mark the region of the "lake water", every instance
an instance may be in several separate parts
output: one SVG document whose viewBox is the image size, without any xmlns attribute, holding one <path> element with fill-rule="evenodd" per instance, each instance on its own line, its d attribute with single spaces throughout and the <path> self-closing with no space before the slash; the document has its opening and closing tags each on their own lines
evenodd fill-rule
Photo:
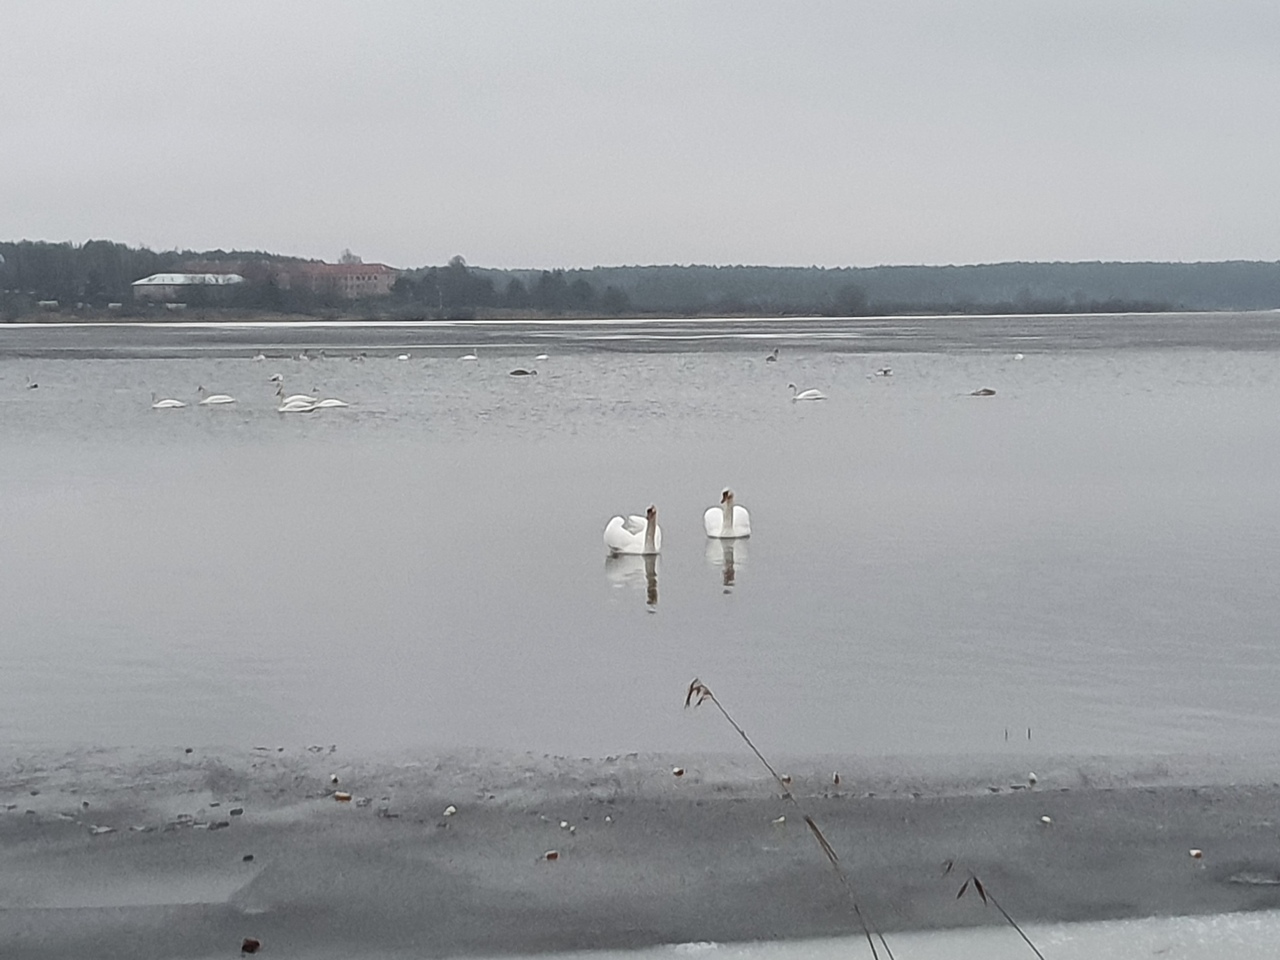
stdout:
<svg viewBox="0 0 1280 960">
<path fill-rule="evenodd" d="M 0 740 L 18 746 L 337 743 L 356 750 L 436 745 L 493 747 L 592 756 L 635 750 L 736 751 L 731 731 L 708 715 L 680 709 L 692 677 L 708 682 L 767 753 L 956 754 L 1014 751 L 1122 754 L 1272 750 L 1280 731 L 1280 589 L 1280 315 L 1238 316 L 904 319 L 848 324 L 812 320 L 587 324 L 0 326 Z M 656 503 L 665 543 L 651 572 L 640 559 L 607 562 L 600 532 L 614 512 L 638 513 Z M 703 537 L 701 514 L 728 484 L 752 514 L 754 536 L 729 551 Z M 279 371 L 289 392 L 321 391 L 351 408 L 281 416 L 268 377 Z M 194 401 L 198 384 L 239 398 L 235 406 L 152 411 L 151 393 Z M 790 403 L 787 383 L 824 390 L 825 403 Z"/>
</svg>

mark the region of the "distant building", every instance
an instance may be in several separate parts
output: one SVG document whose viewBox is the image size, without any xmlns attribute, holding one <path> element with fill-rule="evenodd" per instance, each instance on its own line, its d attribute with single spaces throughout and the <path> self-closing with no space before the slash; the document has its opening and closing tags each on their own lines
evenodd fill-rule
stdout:
<svg viewBox="0 0 1280 960">
<path fill-rule="evenodd" d="M 345 299 L 357 299 L 390 295 L 399 271 L 382 264 L 375 263 L 347 262 L 335 264 L 317 262 L 294 262 L 280 265 L 281 287 L 305 289 L 318 294 L 330 294 Z"/>
<path fill-rule="evenodd" d="M 163 273 L 152 275 L 133 282 L 131 286 L 135 300 L 145 300 L 167 302 L 187 301 L 195 290 L 212 299 L 221 299 L 233 292 L 236 286 L 245 282 L 244 277 L 234 273 Z"/>
<path fill-rule="evenodd" d="M 273 284 L 280 290 L 295 290 L 328 299 L 353 300 L 388 296 L 399 274 L 395 269 L 380 263 L 365 263 L 348 253 L 342 263 L 329 263 L 317 261 L 255 259 L 193 260 L 181 264 L 182 272 L 155 274 L 133 283 L 134 299 L 144 301 L 185 302 L 191 299 L 191 290 L 202 288 L 204 302 L 213 302 L 227 298 L 237 284 L 249 284 L 255 295 L 267 284 Z"/>
</svg>

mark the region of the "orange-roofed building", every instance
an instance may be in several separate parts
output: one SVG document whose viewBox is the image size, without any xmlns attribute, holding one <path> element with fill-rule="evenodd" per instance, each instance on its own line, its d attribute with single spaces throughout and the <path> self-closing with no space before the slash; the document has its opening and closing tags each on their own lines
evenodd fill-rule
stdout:
<svg viewBox="0 0 1280 960">
<path fill-rule="evenodd" d="M 282 265 L 281 272 L 288 282 L 281 285 L 308 289 L 316 293 L 331 293 L 346 299 L 357 299 L 389 295 L 399 272 L 383 264 L 355 262 L 333 264 L 314 262 L 302 262 Z"/>
</svg>

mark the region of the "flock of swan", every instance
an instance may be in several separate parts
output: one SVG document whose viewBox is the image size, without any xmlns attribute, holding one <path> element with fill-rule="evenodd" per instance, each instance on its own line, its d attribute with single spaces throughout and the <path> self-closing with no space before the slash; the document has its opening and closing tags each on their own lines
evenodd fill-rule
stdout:
<svg viewBox="0 0 1280 960">
<path fill-rule="evenodd" d="M 657 554 L 659 548 L 644 549 L 647 526 L 657 530 L 656 522 L 634 515 L 629 517 L 615 517 L 606 533 L 606 543 L 617 553 Z M 285 395 L 281 374 L 275 374 L 270 379 L 277 383 L 278 413 L 307 413 L 322 409 L 348 407 L 349 403 L 337 398 L 324 398 L 308 394 Z M 828 395 L 815 388 L 800 390 L 795 383 L 788 383 L 792 402 L 826 401 Z M 200 385 L 197 405 L 211 406 L 237 403 L 236 398 L 227 394 L 210 394 Z M 161 398 L 152 393 L 152 409 L 169 409 L 186 407 L 188 403 L 174 398 Z M 534 369 L 516 368 L 509 372 L 512 377 L 534 376 L 538 372 Z M 475 362 L 479 360 L 478 350 L 473 350 L 457 358 L 463 362 Z M 878 377 L 890 377 L 894 372 L 889 366 L 882 366 L 873 373 Z M 763 359 L 767 362 L 778 362 L 780 350 L 775 349 Z M 972 396 L 992 396 L 995 390 L 984 388 L 973 392 Z M 397 355 L 397 360 L 406 361 L 410 359 L 410 353 Z M 38 385 L 28 377 L 28 389 L 34 389 Z M 266 360 L 265 356 L 260 353 L 252 357 L 256 361 Z M 547 360 L 547 353 L 536 355 L 535 360 Z M 656 531 L 653 541 L 660 544 L 660 531 Z M 1014 360 L 1023 360 L 1023 353 L 1014 354 Z M 749 521 L 746 533 L 739 533 L 732 536 L 749 536 Z M 632 549 L 632 540 L 640 544 L 640 549 Z M 723 534 L 712 534 L 708 525 L 708 536 L 727 536 Z M 614 547 L 611 538 L 624 546 Z M 357 361 L 365 357 L 361 355 L 350 358 Z M 310 359 L 304 352 L 298 359 Z M 738 507 L 745 518 L 745 509 Z"/>
<path fill-rule="evenodd" d="M 323 398 L 309 394 L 299 394 L 285 395 L 282 375 L 276 374 L 269 379 L 277 384 L 276 394 L 279 404 L 277 411 L 281 413 L 305 413 L 323 409 L 348 407 L 349 403 L 337 398 Z M 237 403 L 237 398 L 228 394 L 220 393 L 210 393 L 202 386 L 198 386 L 197 391 L 200 398 L 195 404 L 202 406 L 219 406 Z M 188 406 L 187 402 L 174 398 L 160 398 L 152 391 L 152 409 L 160 410 L 182 408 Z"/>
<path fill-rule="evenodd" d="M 660 532 L 652 518 L 633 515 L 629 517 L 615 517 L 606 531 L 606 542 L 615 553 L 656 554 L 660 543 Z M 284 395 L 282 375 L 276 373 L 269 379 L 277 383 L 278 413 L 308 413 L 323 409 L 348 407 L 349 403 L 337 398 L 323 398 L 309 394 Z M 787 383 L 791 402 L 810 402 L 827 400 L 827 395 L 817 388 L 799 389 L 795 383 Z M 200 385 L 198 406 L 213 406 L 237 403 L 235 396 L 221 393 L 210 394 Z M 152 392 L 152 409 L 170 409 L 186 407 L 188 403 L 174 398 L 160 398 Z M 749 536 L 749 521 L 744 520 L 747 532 L 733 534 L 713 533 L 708 519 L 708 537 Z M 516 368 L 508 373 L 514 377 L 536 376 L 536 369 Z M 479 360 L 478 350 L 474 348 L 470 352 L 457 357 L 461 362 L 475 362 Z M 878 377 L 892 377 L 892 367 L 882 366 L 871 375 Z M 763 359 L 770 364 L 779 360 L 779 349 L 775 348 Z M 993 396 L 996 392 L 989 388 L 972 391 L 971 396 Z M 396 359 L 402 361 L 410 360 L 410 353 L 401 353 Z M 38 385 L 28 377 L 27 389 L 35 389 Z M 544 353 L 536 355 L 535 360 L 546 360 L 549 356 Z M 261 361 L 267 358 L 259 352 L 252 360 Z M 365 354 L 350 357 L 353 361 L 364 360 Z M 1024 354 L 1013 354 L 1014 360 L 1023 360 Z M 744 519 L 747 513 L 744 508 L 738 507 Z M 311 359 L 304 352 L 297 359 Z M 646 532 L 650 527 L 654 532 L 652 537 Z M 724 530 L 734 526 L 727 521 Z M 656 517 L 656 509 L 649 509 Z"/>
<path fill-rule="evenodd" d="M 270 378 L 277 383 L 276 395 L 280 402 L 277 411 L 282 413 L 307 412 L 324 409 L 348 407 L 349 403 L 337 398 L 323 398 L 309 394 L 284 395 L 282 378 L 277 374 Z M 202 406 L 213 406 L 237 403 L 236 397 L 222 393 L 209 393 L 202 385 L 196 389 L 200 398 L 195 404 Z M 798 391 L 795 384 L 788 384 L 792 401 L 819 401 L 827 399 L 826 395 L 817 389 Z M 151 408 L 159 410 L 182 408 L 188 406 L 187 402 L 174 398 L 161 398 L 153 391 Z M 536 370 L 517 368 L 509 373 L 514 377 L 536 376 Z M 475 356 L 459 358 L 465 360 L 475 360 Z M 35 388 L 37 384 L 29 383 L 28 388 Z"/>
<path fill-rule="evenodd" d="M 610 554 L 614 556 L 625 555 L 656 556 L 661 550 L 662 532 L 657 520 L 657 507 L 650 504 L 644 515 L 616 516 L 609 521 L 604 531 L 603 540 Z M 726 487 L 722 492 L 720 503 L 707 509 L 704 514 L 704 527 L 707 538 L 726 540 L 746 538 L 751 535 L 750 515 L 746 508 L 736 503 L 732 490 Z"/>
<path fill-rule="evenodd" d="M 236 403 L 236 398 L 226 394 L 211 394 L 202 386 L 198 386 L 197 391 L 200 398 L 196 403 L 202 406 L 212 406 Z M 170 409 L 183 408 L 189 405 L 184 401 L 173 398 L 159 398 L 156 393 L 152 391 L 152 409 Z"/>
<path fill-rule="evenodd" d="M 309 394 L 297 394 L 285 395 L 283 387 L 283 378 L 281 374 L 273 374 L 269 379 L 277 384 L 276 396 L 279 401 L 277 411 L 281 413 L 306 413 L 325 409 L 349 407 L 349 403 L 337 398 L 324 398 Z M 217 406 L 237 403 L 237 397 L 223 393 L 210 394 L 203 386 L 198 386 L 197 391 L 200 398 L 195 404 L 201 406 Z M 153 391 L 151 408 L 158 410 L 184 408 L 189 403 L 172 397 L 161 398 Z M 514 377 L 536 376 L 537 370 L 517 368 L 509 372 Z M 474 347 L 471 352 L 458 357 L 459 361 L 475 362 L 479 360 L 478 352 Z M 260 352 L 252 357 L 253 361 L 260 362 L 268 358 Z M 396 356 L 398 361 L 408 361 L 411 354 L 403 353 Z M 547 360 L 549 355 L 544 353 L 536 355 L 535 360 Z M 352 361 L 365 360 L 365 354 L 351 356 Z M 304 352 L 294 359 L 307 360 L 312 359 Z M 28 387 L 34 389 L 37 385 L 28 377 Z M 323 349 L 319 355 L 323 359 L 325 355 Z"/>
</svg>

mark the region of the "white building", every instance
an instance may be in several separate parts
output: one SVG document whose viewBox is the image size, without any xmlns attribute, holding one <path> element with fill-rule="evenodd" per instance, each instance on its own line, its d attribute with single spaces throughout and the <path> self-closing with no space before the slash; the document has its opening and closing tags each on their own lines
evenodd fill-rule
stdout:
<svg viewBox="0 0 1280 960">
<path fill-rule="evenodd" d="M 167 301 L 188 301 L 193 290 L 200 290 L 212 298 L 221 298 L 234 290 L 235 285 L 245 283 L 245 278 L 237 274 L 193 273 L 163 273 L 151 275 L 131 283 L 135 300 Z"/>
</svg>

